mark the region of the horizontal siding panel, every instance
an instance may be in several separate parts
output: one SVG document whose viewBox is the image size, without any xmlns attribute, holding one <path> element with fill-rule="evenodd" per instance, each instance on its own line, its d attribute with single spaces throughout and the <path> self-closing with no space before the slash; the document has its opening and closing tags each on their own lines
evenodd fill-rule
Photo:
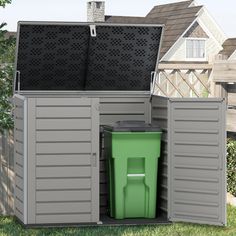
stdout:
<svg viewBox="0 0 236 236">
<path fill-rule="evenodd" d="M 118 121 L 127 120 L 132 120 L 145 121 L 145 115 L 143 114 L 144 115 L 130 114 L 120 114 L 122 115 L 117 114 L 109 115 L 102 114 L 101 113 L 100 118 L 101 125 L 107 125 L 112 124 Z"/>
<path fill-rule="evenodd" d="M 194 142 L 209 142 L 210 139 L 212 143 L 213 142 L 218 142 L 218 136 L 216 134 L 204 133 L 204 131 L 203 130 L 200 134 L 201 130 L 198 131 L 199 132 L 198 134 L 196 129 L 192 133 L 190 130 L 188 134 L 187 131 L 183 130 L 179 132 L 175 132 L 174 137 L 175 141 L 179 141 Z M 216 132 L 218 132 L 217 130 Z"/>
<path fill-rule="evenodd" d="M 15 130 L 14 134 L 15 140 L 17 140 L 23 142 L 24 138 L 24 136 L 23 132 L 19 130 Z"/>
<path fill-rule="evenodd" d="M 174 119 L 179 119 L 183 118 L 185 119 L 189 119 L 191 120 L 192 118 L 197 119 L 205 119 L 203 118 L 210 119 L 215 119 L 219 117 L 219 111 L 218 109 L 212 110 L 207 110 L 207 106 L 205 111 L 204 109 L 204 112 L 199 112 L 199 109 L 190 109 L 186 110 L 182 109 L 179 109 L 175 111 L 175 115 Z"/>
<path fill-rule="evenodd" d="M 68 189 L 70 190 L 74 189 L 75 190 L 83 189 L 87 189 L 91 188 L 91 179 L 89 178 L 85 179 L 87 178 L 78 179 L 80 178 L 68 178 L 64 179 L 36 179 L 36 189 L 39 190 L 61 190 L 59 189 L 68 190 Z"/>
<path fill-rule="evenodd" d="M 51 178 L 76 177 L 90 177 L 91 175 L 91 167 L 37 167 L 36 170 L 36 177 L 39 178 Z"/>
<path fill-rule="evenodd" d="M 20 187 L 22 190 L 24 187 L 23 179 L 18 176 L 16 176 L 15 179 L 16 185 Z"/>
<path fill-rule="evenodd" d="M 144 114 L 146 108 L 144 102 L 140 103 L 115 103 L 101 104 L 100 106 L 100 110 L 101 114 L 131 114 L 129 113 L 136 114 Z"/>
<path fill-rule="evenodd" d="M 70 118 L 75 117 L 73 118 L 90 117 L 91 115 L 91 108 L 89 107 L 67 107 L 63 106 L 61 107 L 37 107 L 36 113 L 36 117 L 39 118 Z"/>
<path fill-rule="evenodd" d="M 36 129 L 45 130 L 86 130 L 91 129 L 91 120 L 89 119 L 37 119 L 36 122 Z"/>
<path fill-rule="evenodd" d="M 191 213 L 197 214 L 208 215 L 214 215 L 217 219 L 219 216 L 219 208 L 217 207 L 211 206 L 210 202 L 208 206 L 195 205 L 187 204 L 187 201 L 186 203 L 178 204 L 174 203 L 175 212 L 184 212 L 188 214 Z M 177 200 L 176 202 L 178 202 Z M 212 201 L 211 202 L 212 204 Z"/>
<path fill-rule="evenodd" d="M 77 98 L 79 99 L 73 98 L 37 98 L 37 106 L 90 106 L 91 104 L 91 99 L 89 98 Z"/>
<path fill-rule="evenodd" d="M 15 150 L 19 153 L 23 154 L 23 152 L 24 148 L 23 143 L 15 142 Z"/>
<path fill-rule="evenodd" d="M 53 130 L 55 131 L 49 130 L 51 131 L 37 131 L 36 134 L 36 141 L 44 142 L 48 142 L 52 141 L 57 142 L 64 142 L 62 141 L 68 142 L 72 141 L 76 142 L 81 141 L 90 141 L 91 139 L 91 131 L 72 131 L 74 130 L 67 131 Z"/>
<path fill-rule="evenodd" d="M 24 176 L 24 171 L 22 167 L 16 164 L 15 166 L 15 170 L 16 174 L 22 177 Z"/>
<path fill-rule="evenodd" d="M 174 190 L 175 198 L 176 200 L 189 201 L 189 200 L 194 201 L 200 201 L 204 203 L 204 202 L 206 203 L 210 201 L 211 202 L 218 202 L 219 197 L 218 194 L 214 194 L 213 195 L 214 191 L 210 191 L 213 193 L 207 193 L 207 191 L 204 192 L 206 193 L 201 193 L 204 191 L 200 189 L 199 188 L 198 192 L 191 189 L 176 189 Z"/>
<path fill-rule="evenodd" d="M 24 163 L 24 161 L 23 156 L 21 154 L 17 153 L 15 153 L 15 162 L 21 165 L 22 167 Z"/>
<path fill-rule="evenodd" d="M 196 168 L 202 168 L 200 167 L 207 169 L 209 166 L 209 169 L 215 168 L 219 168 L 218 157 L 216 158 L 209 158 L 205 157 L 205 158 L 200 156 L 200 154 L 198 157 L 197 153 L 195 157 L 188 156 L 190 157 L 186 156 L 180 157 L 182 156 L 175 157 L 175 160 L 178 166 L 182 166 L 191 167 L 192 166 Z M 201 160 L 201 163 L 198 161 Z"/>
<path fill-rule="evenodd" d="M 17 119 L 13 120 L 15 121 L 15 127 L 19 129 L 23 130 L 24 125 L 23 120 L 24 119 Z"/>
<path fill-rule="evenodd" d="M 24 222 L 24 219 L 22 211 L 21 213 L 16 207 L 15 212 L 16 213 L 14 213 L 18 219 L 22 222 Z"/>
<path fill-rule="evenodd" d="M 114 104 L 118 103 L 119 104 L 125 104 L 129 103 L 127 104 L 134 103 L 144 103 L 145 101 L 149 101 L 149 98 L 145 97 L 124 97 L 125 95 L 117 97 L 101 97 L 100 100 L 100 104 L 110 104 L 110 103 Z"/>
<path fill-rule="evenodd" d="M 15 206 L 19 211 L 23 213 L 24 211 L 24 207 L 22 202 L 17 199 L 15 199 Z"/>
<path fill-rule="evenodd" d="M 37 215 L 36 218 L 36 224 L 48 224 L 50 221 L 50 224 L 57 223 L 57 224 L 62 223 L 60 224 L 73 223 L 82 223 L 91 222 L 91 214 L 67 214 L 65 215 Z"/>
<path fill-rule="evenodd" d="M 81 143 L 78 142 L 74 143 L 37 143 L 36 146 L 36 153 L 39 154 L 46 154 L 63 153 L 91 153 L 91 143 Z"/>
<path fill-rule="evenodd" d="M 90 213 L 91 211 L 91 202 L 75 202 L 67 203 L 69 202 L 65 202 L 61 203 L 37 203 L 36 206 L 36 214 L 54 214 L 71 213 Z"/>
<path fill-rule="evenodd" d="M 107 164 L 105 160 L 100 160 L 100 171 L 106 171 L 107 167 Z"/>
<path fill-rule="evenodd" d="M 18 118 L 23 118 L 24 116 L 24 111 L 23 107 L 18 108 L 20 107 L 15 107 L 14 112 L 15 117 Z"/>
<path fill-rule="evenodd" d="M 107 192 L 108 188 L 108 187 L 106 183 L 102 183 L 104 184 L 100 184 L 100 194 L 107 194 L 108 190 Z"/>
<path fill-rule="evenodd" d="M 24 200 L 23 191 L 16 186 L 15 190 L 15 194 L 17 198 L 21 200 L 23 203 Z"/>
<path fill-rule="evenodd" d="M 183 152 L 183 148 L 184 148 L 184 152 L 188 153 L 192 153 L 191 152 L 196 155 L 198 154 L 202 154 L 206 153 L 211 154 L 218 154 L 219 150 L 220 149 L 216 146 L 207 146 L 206 144 L 204 145 L 175 145 L 175 152 L 177 153 L 181 153 Z"/>
<path fill-rule="evenodd" d="M 53 166 L 51 165 L 58 166 L 64 166 L 83 165 L 91 165 L 91 154 L 58 154 L 56 155 L 36 155 L 36 165 L 39 166 Z"/>
<path fill-rule="evenodd" d="M 193 190 L 200 191 L 207 192 L 205 191 L 218 192 L 219 190 L 218 183 L 216 182 L 211 182 L 210 187 L 209 186 L 209 182 L 203 182 L 205 181 L 198 182 L 200 181 L 186 180 L 174 180 L 174 184 L 176 188 L 177 189 L 181 189 L 184 185 L 184 189 L 190 188 L 188 189 Z"/>
<path fill-rule="evenodd" d="M 100 172 L 100 184 L 107 183 L 108 177 L 107 178 L 107 173 L 105 172 Z"/>
<path fill-rule="evenodd" d="M 36 202 L 50 202 L 48 201 L 55 202 L 74 201 L 91 201 L 91 191 L 89 190 L 76 190 L 68 191 L 70 190 L 58 191 L 53 191 L 47 190 L 49 191 L 36 191 Z"/>
<path fill-rule="evenodd" d="M 101 195 L 100 196 L 100 205 L 103 206 L 107 206 L 108 202 L 107 195 L 103 195 L 105 194 Z"/>
<path fill-rule="evenodd" d="M 175 178 L 177 178 L 181 176 L 183 176 L 183 171 L 184 173 L 184 177 L 199 178 L 206 179 L 215 179 L 217 180 L 219 178 L 216 178 L 218 170 L 207 170 L 195 169 L 191 169 L 187 167 L 188 168 L 176 168 L 175 166 Z"/>
</svg>

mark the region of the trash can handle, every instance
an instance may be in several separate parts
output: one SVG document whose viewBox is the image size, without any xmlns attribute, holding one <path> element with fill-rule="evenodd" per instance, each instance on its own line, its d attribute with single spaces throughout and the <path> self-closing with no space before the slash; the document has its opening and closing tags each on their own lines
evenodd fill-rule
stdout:
<svg viewBox="0 0 236 236">
<path fill-rule="evenodd" d="M 143 173 L 141 174 L 127 174 L 128 177 L 145 177 L 145 174 Z"/>
</svg>

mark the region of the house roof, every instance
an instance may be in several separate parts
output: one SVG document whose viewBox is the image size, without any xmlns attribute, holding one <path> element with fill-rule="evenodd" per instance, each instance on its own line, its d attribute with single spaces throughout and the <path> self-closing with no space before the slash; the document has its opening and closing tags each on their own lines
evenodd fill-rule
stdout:
<svg viewBox="0 0 236 236">
<path fill-rule="evenodd" d="M 16 32 L 7 31 L 5 35 L 6 38 L 14 37 L 15 38 L 17 34 Z"/>
<path fill-rule="evenodd" d="M 133 19 L 133 23 L 146 23 L 147 19 L 152 19 L 152 22 L 158 24 L 165 24 L 165 32 L 164 32 L 162 45 L 160 53 L 160 58 L 162 58 L 169 50 L 181 36 L 190 26 L 197 17 L 198 13 L 204 6 L 192 6 L 193 0 L 185 1 L 155 6 L 147 15 L 146 17 L 133 17 L 111 16 L 107 16 L 106 19 L 107 22 L 120 23 L 130 23 L 132 17 Z"/>
<path fill-rule="evenodd" d="M 230 38 L 228 39 L 224 42 L 222 46 L 223 48 L 223 50 L 218 53 L 225 56 L 227 56 L 228 58 L 235 52 L 236 48 L 236 38 Z"/>
</svg>

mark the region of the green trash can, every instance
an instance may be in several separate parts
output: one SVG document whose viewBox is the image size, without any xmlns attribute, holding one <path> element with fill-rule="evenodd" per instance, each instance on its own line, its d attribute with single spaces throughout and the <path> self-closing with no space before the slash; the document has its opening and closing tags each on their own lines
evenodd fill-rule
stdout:
<svg viewBox="0 0 236 236">
<path fill-rule="evenodd" d="M 116 219 L 133 218 L 155 218 L 156 214 L 157 170 L 158 172 L 158 159 L 160 156 L 161 130 L 159 127 L 155 127 L 140 121 L 124 121 L 115 123 L 113 126 L 104 126 L 104 140 L 105 154 L 108 160 L 109 178 L 109 186 L 110 216 Z"/>
</svg>

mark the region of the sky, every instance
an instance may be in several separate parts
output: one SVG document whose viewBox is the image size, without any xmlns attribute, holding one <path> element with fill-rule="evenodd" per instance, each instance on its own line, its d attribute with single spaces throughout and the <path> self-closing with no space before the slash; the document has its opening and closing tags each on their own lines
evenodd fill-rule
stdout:
<svg viewBox="0 0 236 236">
<path fill-rule="evenodd" d="M 6 22 L 8 25 L 6 30 L 12 31 L 16 31 L 17 26 L 17 22 L 25 20 L 30 21 L 34 21 L 38 20 L 43 21 L 76 21 L 81 22 L 86 21 L 86 6 L 87 0 L 12 0 L 12 4 L 6 6 L 4 9 L 0 8 L 0 22 Z M 197 5 L 205 5 L 210 14 L 221 28 L 227 37 L 236 37 L 236 13 L 235 15 L 236 4 L 236 0 L 197 0 Z M 144 16 L 156 5 L 182 1 L 180 0 L 105 0 L 106 6 L 105 15 L 116 15 L 139 16 Z"/>
</svg>

